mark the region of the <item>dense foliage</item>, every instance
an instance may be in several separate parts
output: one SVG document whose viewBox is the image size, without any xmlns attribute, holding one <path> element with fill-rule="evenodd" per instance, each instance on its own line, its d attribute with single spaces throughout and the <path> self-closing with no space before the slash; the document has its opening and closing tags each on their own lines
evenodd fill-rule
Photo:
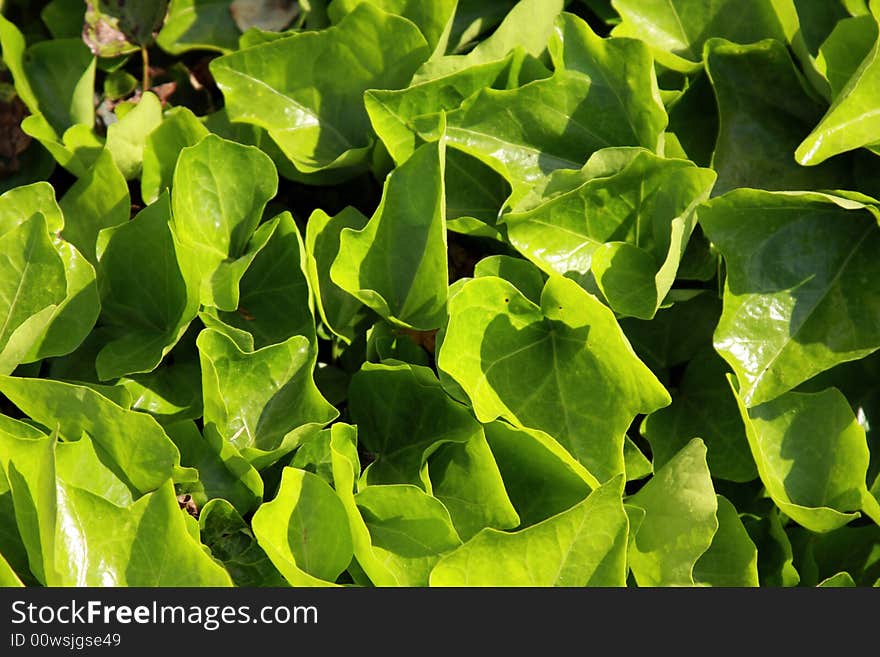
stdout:
<svg viewBox="0 0 880 657">
<path fill-rule="evenodd" d="M 880 580 L 880 257 L 880 3 L 861 0 L 337 0 L 5 1 L 0 26 L 0 468 L 0 585 L 366 585 L 713 586 L 872 585 Z"/>
</svg>

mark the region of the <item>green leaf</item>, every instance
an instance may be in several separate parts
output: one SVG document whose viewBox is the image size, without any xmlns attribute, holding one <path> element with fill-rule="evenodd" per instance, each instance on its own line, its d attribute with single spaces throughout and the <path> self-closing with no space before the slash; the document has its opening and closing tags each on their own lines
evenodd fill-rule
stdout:
<svg viewBox="0 0 880 657">
<path fill-rule="evenodd" d="M 70 485 L 60 484 L 58 494 L 58 532 L 56 536 L 56 561 L 59 567 L 59 586 L 232 586 L 229 574 L 206 553 L 202 545 L 189 534 L 171 482 L 167 481 L 155 492 L 145 495 L 128 507 L 121 507 L 90 492 Z"/>
<path fill-rule="evenodd" d="M 206 431 L 213 430 L 238 449 L 242 456 L 259 470 L 293 450 L 306 438 L 334 419 L 339 413 L 319 394 L 312 377 L 316 354 L 308 339 L 302 336 L 295 336 L 281 343 L 250 352 L 243 351 L 232 339 L 214 329 L 206 329 L 200 334 L 197 342 L 201 359 Z"/>
<path fill-rule="evenodd" d="M 462 102 L 483 88 L 504 88 L 511 73 L 513 57 L 507 56 L 497 60 L 478 64 L 431 80 L 416 82 L 405 88 L 392 90 L 370 89 L 364 93 L 364 103 L 374 130 L 381 139 L 396 164 L 400 165 L 408 159 L 419 145 L 418 121 L 425 121 L 426 116 L 438 121 L 440 113 L 454 110 L 461 106 Z"/>
<path fill-rule="evenodd" d="M 832 98 L 838 98 L 848 82 L 871 51 L 878 37 L 878 23 L 871 15 L 865 15 L 840 20 L 819 48 L 819 55 L 816 60 L 816 66 L 827 79 Z"/>
<path fill-rule="evenodd" d="M 209 134 L 208 130 L 187 107 L 175 107 L 168 111 L 162 121 L 146 138 L 143 150 L 143 164 L 141 180 L 141 193 L 145 202 L 153 203 L 165 189 L 170 189 L 175 168 L 181 151 L 185 148 L 196 145 L 201 139 Z"/>
<path fill-rule="evenodd" d="M 431 572 L 441 557 L 459 547 L 462 543 L 454 528 L 447 510 L 439 500 L 410 485 L 380 485 L 367 487 L 354 496 L 357 507 L 369 532 L 372 552 L 394 576 L 401 586 L 427 586 Z"/>
<path fill-rule="evenodd" d="M 438 328 L 443 321 L 448 283 L 446 248 L 444 176 L 444 146 L 439 142 L 424 145 L 390 175 L 386 181 L 380 205 L 371 219 L 362 230 L 344 229 L 340 234 L 339 252 L 330 269 L 330 277 L 333 282 L 387 319 L 403 326 L 425 330 Z"/>
<path fill-rule="evenodd" d="M 542 430 L 557 440 L 601 482 L 624 472 L 623 447 L 625 431 L 637 413 L 647 413 L 669 404 L 669 395 L 646 366 L 638 360 L 610 311 L 595 298 L 567 279 L 552 277 L 544 287 L 540 307 L 525 298 L 514 286 L 500 279 L 485 277 L 467 282 L 449 302 L 449 322 L 438 358 L 438 366 L 465 390 L 481 423 L 501 417 L 518 426 Z"/>
<path fill-rule="evenodd" d="M 203 437 L 198 428 L 192 421 L 184 421 L 167 425 L 165 430 L 180 451 L 182 465 L 198 469 L 199 478 L 199 487 L 188 486 L 188 491 L 199 505 L 218 498 L 230 503 L 239 513 L 245 514 L 255 509 L 263 498 L 264 488 L 263 482 L 256 470 L 244 459 L 231 443 L 224 441 L 214 432 L 209 432 Z"/>
<path fill-rule="evenodd" d="M 541 293 L 545 283 L 545 278 L 537 268 L 528 261 L 522 259 L 504 255 L 493 255 L 480 260 L 474 267 L 474 278 L 485 277 L 496 277 L 501 278 L 511 283 L 525 296 L 535 304 L 540 304 Z"/>
<path fill-rule="evenodd" d="M 226 53 L 237 49 L 240 32 L 235 23 L 230 11 L 231 0 L 171 0 L 167 16 L 161 30 L 156 37 L 156 42 L 163 50 L 176 55 L 193 50 L 211 50 Z"/>
<path fill-rule="evenodd" d="M 197 264 L 202 279 L 201 300 L 204 305 L 215 305 L 222 310 L 235 311 L 238 305 L 223 292 L 229 284 L 230 269 L 245 270 L 250 259 L 238 263 L 260 221 L 267 202 L 275 195 L 277 188 L 277 173 L 270 159 L 257 148 L 228 141 L 214 135 L 208 135 L 194 146 L 182 149 L 174 173 L 172 192 L 173 232 Z"/>
<path fill-rule="evenodd" d="M 179 452 L 157 422 L 146 414 L 127 410 L 96 391 L 86 387 L 53 380 L 16 377 L 0 377 L 0 391 L 26 415 L 44 426 L 58 429 L 61 436 L 69 440 L 77 440 L 84 432 L 91 437 L 102 457 L 102 462 L 138 496 L 157 489 L 172 476 L 179 461 Z"/>
<path fill-rule="evenodd" d="M 141 175 L 145 145 L 148 135 L 162 123 L 162 111 L 161 104 L 157 96 L 151 92 L 145 92 L 137 104 L 128 111 L 117 121 L 107 128 L 106 148 L 112 155 L 116 163 L 126 180 L 131 180 Z"/>
<path fill-rule="evenodd" d="M 48 436 L 28 424 L 0 415 L 0 471 L 4 476 L 0 483 L 5 483 L 12 500 L 13 517 L 3 519 L 14 521 L 20 541 L 25 550 L 30 571 L 42 585 L 51 585 L 57 578 L 54 555 L 56 499 L 55 463 L 54 453 L 58 436 Z"/>
<path fill-rule="evenodd" d="M 454 71 L 496 60 L 507 55 L 510 51 L 519 48 L 534 58 L 543 57 L 547 48 L 547 43 L 554 28 L 554 21 L 567 3 L 562 0 L 520 0 L 507 12 L 508 7 L 494 5 L 508 4 L 494 2 L 489 6 L 484 2 L 480 3 L 478 11 L 484 16 L 488 13 L 486 23 L 503 16 L 503 20 L 490 36 L 476 45 L 467 55 L 433 58 L 424 64 L 416 76 L 416 80 L 424 80 L 442 76 Z M 475 8 L 467 7 L 470 3 L 466 0 L 460 0 L 458 12 L 466 15 Z"/>
<path fill-rule="evenodd" d="M 783 44 L 777 41 L 767 40 L 755 44 L 740 46 L 721 39 L 710 39 L 705 46 L 706 68 L 716 95 L 720 117 L 720 128 L 712 163 L 719 177 L 715 191 L 716 195 L 741 187 L 784 190 L 844 188 L 848 186 L 847 162 L 836 161 L 820 167 L 804 168 L 794 161 L 792 154 L 805 135 L 820 119 L 824 108 L 805 90 L 802 79 Z"/>
<path fill-rule="evenodd" d="M 218 311 L 217 316 L 222 322 L 252 334 L 254 347 L 258 348 L 282 342 L 295 335 L 305 336 L 311 341 L 315 340 L 314 318 L 312 313 L 310 292 L 305 270 L 305 250 L 297 227 L 289 211 L 281 214 L 268 239 L 260 246 L 261 236 L 255 234 L 247 248 L 247 253 L 256 253 L 238 284 L 238 307 L 235 312 Z"/>
<path fill-rule="evenodd" d="M 714 477 L 739 482 L 751 481 L 758 475 L 737 405 L 725 376 L 728 370 L 723 360 L 707 348 L 694 356 L 687 365 L 671 405 L 647 417 L 641 426 L 641 432 L 650 442 L 655 468 L 660 468 L 693 438 L 700 437 L 706 444 L 709 467 Z"/>
<path fill-rule="evenodd" d="M 668 68 L 684 72 L 692 72 L 699 66 L 705 41 L 711 36 L 724 38 L 737 43 L 751 43 L 766 38 L 785 39 L 782 26 L 771 2 L 767 0 L 612 0 L 612 4 L 622 18 L 621 23 L 611 32 L 615 36 L 625 36 L 643 39 L 652 48 L 659 63 Z"/>
<path fill-rule="evenodd" d="M 311 215 L 307 223 L 305 240 L 307 255 L 307 271 L 312 290 L 314 291 L 317 308 L 324 323 L 335 335 L 349 343 L 355 338 L 355 326 L 362 317 L 365 308 L 361 302 L 336 284 L 331 277 L 331 268 L 340 251 L 341 232 L 346 229 L 362 231 L 369 219 L 353 207 L 348 207 L 333 217 L 318 208 Z"/>
<path fill-rule="evenodd" d="M 94 88 L 95 70 L 95 60 L 80 39 L 55 39 L 38 42 L 25 50 L 24 39 L 16 26 L 3 18 L 0 24 L 0 41 L 2 45 L 4 62 L 13 76 L 18 94 L 33 114 L 41 114 L 52 132 L 57 136 L 76 124 L 85 124 L 91 128 L 95 115 L 92 93 Z"/>
<path fill-rule="evenodd" d="M 59 164 L 77 177 L 82 177 L 94 164 L 104 147 L 104 141 L 96 136 L 92 130 L 92 124 L 76 124 L 65 130 L 60 137 L 41 114 L 34 114 L 25 118 L 21 123 L 22 131 L 38 140 Z"/>
<path fill-rule="evenodd" d="M 696 205 L 707 199 L 714 180 L 714 173 L 684 160 L 665 160 L 643 150 L 617 149 L 595 153 L 578 174 L 564 172 L 552 177 L 542 195 L 525 199 L 525 210 L 506 214 L 503 218 L 511 243 L 546 272 L 570 276 L 589 289 L 592 278 L 614 311 L 648 320 L 652 317 L 670 289 L 689 238 L 696 224 Z"/>
<path fill-rule="evenodd" d="M 599 94 L 592 91 L 595 84 L 589 77 L 578 71 L 558 71 L 551 78 L 539 80 L 511 90 L 482 89 L 463 102 L 460 108 L 446 114 L 446 131 L 442 131 L 436 119 L 430 116 L 418 123 L 420 136 L 427 140 L 439 139 L 444 133 L 448 144 L 479 159 L 505 177 L 513 185 L 513 203 L 555 169 L 580 169 L 591 153 L 608 146 L 643 146 L 650 149 L 657 147 L 656 138 L 644 144 L 626 116 L 619 113 L 619 103 L 613 94 Z"/>
<path fill-rule="evenodd" d="M 655 476 L 627 502 L 643 510 L 645 515 L 629 548 L 629 564 L 639 586 L 693 586 L 695 566 L 710 547 L 720 525 L 716 516 L 718 504 L 706 460 L 706 449 L 700 439 L 693 439 L 671 460 L 656 472 Z"/>
<path fill-rule="evenodd" d="M 1 553 L 0 556 L 0 586 L 5 588 L 18 587 L 23 587 L 24 585 L 19 578 L 6 559 Z"/>
<path fill-rule="evenodd" d="M 92 265 L 97 265 L 96 247 L 99 233 L 104 229 L 114 227 L 127 222 L 130 218 L 131 204 L 129 190 L 125 180 L 115 163 L 109 151 L 104 150 L 98 157 L 92 168 L 76 181 L 61 199 L 60 206 L 66 218 L 63 234 L 66 240 L 76 247 Z"/>
<path fill-rule="evenodd" d="M 408 83 L 417 66 L 429 56 L 429 48 L 417 27 L 408 20 L 381 11 L 369 3 L 361 3 L 336 26 L 324 30 L 298 33 L 288 37 L 248 48 L 212 61 L 211 70 L 226 100 L 226 107 L 232 120 L 252 123 L 264 128 L 298 170 L 307 174 L 329 169 L 356 170 L 363 167 L 372 139 L 368 118 L 362 102 L 362 93 L 368 89 L 400 88 Z"/>
<path fill-rule="evenodd" d="M 845 572 L 840 572 L 824 580 L 817 585 L 820 587 L 855 587 L 856 585 L 851 575 Z"/>
<path fill-rule="evenodd" d="M 155 369 L 181 337 L 198 312 L 198 273 L 194 269 L 170 230 L 171 210 L 167 193 L 113 233 L 102 256 L 100 267 L 103 322 L 111 329 L 112 340 L 99 352 L 96 364 L 99 377 L 106 380 L 133 373 L 148 372 Z M 144 279 L 155 281 L 146 294 L 132 293 L 142 289 Z"/>
<path fill-rule="evenodd" d="M 563 13 L 557 18 L 556 27 L 551 36 L 549 47 L 556 70 L 578 71 L 589 77 L 592 83 L 588 100 L 610 113 L 624 117 L 629 127 L 627 141 L 615 145 L 642 145 L 656 152 L 668 120 L 659 92 L 650 49 L 641 41 L 624 38 L 603 39 L 596 35 L 585 21 L 569 13 Z"/>
<path fill-rule="evenodd" d="M 787 393 L 773 400 L 747 409 L 740 401 L 740 407 L 749 443 L 761 479 L 774 503 L 788 516 L 811 531 L 826 532 L 839 528 L 860 515 L 852 512 L 861 509 L 880 525 L 880 504 L 867 490 L 866 478 L 869 456 L 865 435 L 845 397 L 834 387 L 818 393 Z"/>
<path fill-rule="evenodd" d="M 806 166 L 816 165 L 835 155 L 877 142 L 880 123 L 876 110 L 876 98 L 880 88 L 880 37 L 877 37 L 871 49 L 836 97 L 825 115 L 814 129 L 797 148 L 795 156 L 799 163 Z M 880 10 L 872 5 L 876 23 L 876 15 Z"/>
<path fill-rule="evenodd" d="M 0 372 L 8 374 L 19 364 L 27 360 L 28 354 L 46 331 L 59 305 L 65 299 L 67 286 L 64 263 L 51 242 L 43 214 L 38 214 L 0 236 L 0 253 L 4 254 L 0 262 L 0 352 Z"/>
<path fill-rule="evenodd" d="M 623 477 L 618 476 L 594 491 L 582 502 L 564 512 L 521 531 L 510 534 L 487 528 L 457 550 L 444 557 L 431 572 L 431 586 L 624 586 L 626 581 L 626 549 L 629 523 L 622 503 Z"/>
<path fill-rule="evenodd" d="M 353 422 L 357 425 L 361 444 L 375 459 L 364 474 L 368 484 L 411 484 L 424 486 L 421 471 L 429 456 L 445 442 L 465 443 L 482 433 L 481 427 L 465 406 L 453 400 L 445 393 L 435 375 L 429 368 L 402 364 L 378 364 L 366 363 L 352 378 L 349 390 L 349 409 Z"/>
<path fill-rule="evenodd" d="M 571 508 L 586 498 L 595 482 L 592 476 L 560 445 L 548 435 L 538 431 L 515 428 L 504 422 L 496 421 L 484 426 L 485 434 L 510 499 L 520 518 L 522 527 L 531 526 Z"/>
<path fill-rule="evenodd" d="M 693 573 L 695 583 L 705 585 L 719 587 L 759 587 L 758 560 L 758 551 L 748 534 L 733 504 L 723 496 L 717 495 L 717 512 L 718 528 L 707 551 L 703 553 L 695 565 Z"/>
<path fill-rule="evenodd" d="M 348 565 L 353 555 L 352 541 L 345 509 L 339 498 L 325 481 L 311 473 L 289 467 L 284 469 L 278 494 L 273 501 L 263 504 L 255 514 L 252 522 L 253 530 L 259 544 L 289 583 L 295 586 L 327 585 L 333 582 Z"/>
<path fill-rule="evenodd" d="M 510 529 L 520 526 L 520 520 L 505 489 L 505 485 L 491 450 L 481 430 L 464 443 L 449 443 L 440 445 L 429 461 L 428 474 L 433 495 L 442 502 L 447 509 L 457 532 L 463 540 L 468 540 L 483 528 Z"/>
<path fill-rule="evenodd" d="M 43 215 L 47 227 L 50 233 L 55 233 L 64 229 L 65 222 L 61 209 L 55 199 L 55 191 L 48 182 L 41 181 L 32 184 L 11 189 L 0 196 L 0 235 L 31 219 L 37 214 Z"/>
<path fill-rule="evenodd" d="M 357 451 L 357 427 L 342 423 L 334 423 L 330 429 L 330 449 L 332 470 L 335 490 L 344 507 L 349 524 L 354 556 L 357 564 L 375 586 L 398 586 L 405 583 L 406 572 L 401 573 L 399 578 L 392 564 L 373 551 L 372 542 L 369 530 L 356 504 L 354 491 L 355 483 L 360 474 L 360 464 Z"/>
<path fill-rule="evenodd" d="M 408 19 L 418 27 L 432 50 L 442 53 L 446 48 L 452 21 L 458 0 L 436 0 L 432 2 L 422 2 L 418 0 L 333 0 L 327 8 L 328 16 L 332 22 L 337 23 L 362 3 L 367 2 L 390 14 L 395 14 L 404 18 Z"/>
<path fill-rule="evenodd" d="M 715 347 L 736 372 L 742 400 L 749 407 L 768 401 L 838 363 L 861 358 L 880 347 L 880 332 L 874 319 L 880 299 L 866 283 L 880 275 L 875 254 L 880 247 L 880 232 L 875 209 L 853 201 L 816 193 L 792 193 L 737 190 L 706 203 L 699 211 L 703 229 L 725 258 L 727 276 L 724 292 L 724 310 L 714 336 Z"/>
<path fill-rule="evenodd" d="M 245 587 L 270 586 L 285 586 L 287 582 L 274 566 L 264 551 L 257 542 L 249 526 L 230 503 L 223 499 L 213 499 L 201 509 L 199 516 L 199 524 L 202 542 L 211 550 L 212 556 L 221 561 L 236 586 Z"/>
</svg>

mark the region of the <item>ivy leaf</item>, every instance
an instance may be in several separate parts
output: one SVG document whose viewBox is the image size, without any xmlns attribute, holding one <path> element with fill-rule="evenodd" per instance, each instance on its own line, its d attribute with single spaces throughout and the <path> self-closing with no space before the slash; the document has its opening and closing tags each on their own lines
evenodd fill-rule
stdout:
<svg viewBox="0 0 880 657">
<path fill-rule="evenodd" d="M 545 285 L 539 306 L 526 299 L 515 287 L 499 278 L 483 277 L 467 282 L 450 301 L 450 319 L 438 358 L 438 366 L 465 390 L 481 423 L 501 417 L 517 426 L 544 431 L 561 443 L 600 482 L 624 472 L 623 445 L 625 431 L 638 412 L 650 412 L 670 403 L 668 393 L 643 363 L 636 357 L 610 311 L 595 298 L 567 279 L 552 276 Z"/>
</svg>

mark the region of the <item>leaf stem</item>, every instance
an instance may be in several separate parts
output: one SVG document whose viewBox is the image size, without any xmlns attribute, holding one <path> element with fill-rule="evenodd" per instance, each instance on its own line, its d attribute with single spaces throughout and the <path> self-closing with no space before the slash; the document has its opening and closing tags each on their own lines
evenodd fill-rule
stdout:
<svg viewBox="0 0 880 657">
<path fill-rule="evenodd" d="M 143 65 L 142 72 L 142 93 L 144 93 L 151 88 L 149 55 L 147 47 L 143 46 L 141 47 L 142 65 Z"/>
</svg>

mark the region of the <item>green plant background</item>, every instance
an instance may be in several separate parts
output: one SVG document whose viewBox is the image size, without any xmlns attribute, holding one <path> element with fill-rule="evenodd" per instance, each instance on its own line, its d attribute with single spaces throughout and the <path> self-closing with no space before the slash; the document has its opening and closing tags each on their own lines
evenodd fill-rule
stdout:
<svg viewBox="0 0 880 657">
<path fill-rule="evenodd" d="M 106 0 L 5 1 L 0 30 L 0 586 L 871 586 L 880 583 L 880 259 L 880 4 L 875 0 L 496 0 L 302 0 L 180 0 L 125 3 Z"/>
</svg>

